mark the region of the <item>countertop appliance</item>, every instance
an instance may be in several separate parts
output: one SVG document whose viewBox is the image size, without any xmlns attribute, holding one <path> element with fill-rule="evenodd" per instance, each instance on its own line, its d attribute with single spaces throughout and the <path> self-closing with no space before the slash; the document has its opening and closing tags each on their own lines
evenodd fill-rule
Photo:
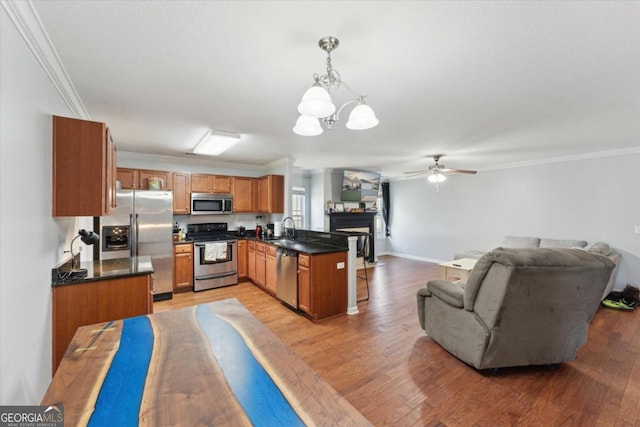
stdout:
<svg viewBox="0 0 640 427">
<path fill-rule="evenodd" d="M 237 284 L 238 280 L 237 269 L 237 237 L 228 234 L 227 223 L 200 223 L 200 224 L 187 224 L 187 240 L 194 240 L 194 291 L 199 291 Z"/>
<path fill-rule="evenodd" d="M 276 266 L 276 291 L 277 297 L 287 305 L 294 309 L 298 309 L 298 299 L 297 274 L 298 252 L 283 248 L 277 248 L 276 257 L 277 255 Z"/>
<path fill-rule="evenodd" d="M 228 194 L 191 193 L 191 215 L 200 215 L 223 214 L 231 214 L 233 210 L 232 195 Z"/>
<path fill-rule="evenodd" d="M 172 236 L 173 214 L 173 195 L 171 191 L 127 190 L 119 189 L 116 193 L 117 208 L 113 214 L 94 218 L 94 230 L 100 230 L 102 243 L 100 251 L 94 251 L 94 259 L 101 260 L 124 258 L 148 255 L 151 259 L 154 272 L 153 277 L 154 301 L 172 298 L 173 284 L 173 249 Z"/>
</svg>

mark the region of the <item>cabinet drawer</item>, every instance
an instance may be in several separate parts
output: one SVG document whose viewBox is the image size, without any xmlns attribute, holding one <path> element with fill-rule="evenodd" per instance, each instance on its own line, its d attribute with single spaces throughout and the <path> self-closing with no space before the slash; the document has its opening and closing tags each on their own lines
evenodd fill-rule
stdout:
<svg viewBox="0 0 640 427">
<path fill-rule="evenodd" d="M 248 248 L 251 250 L 255 250 L 256 246 L 256 242 L 254 241 L 248 241 Z"/>
<path fill-rule="evenodd" d="M 310 267 L 310 259 L 309 255 L 303 254 L 299 254 L 298 261 L 299 266 L 308 267 Z"/>
<path fill-rule="evenodd" d="M 183 253 L 192 253 L 193 251 L 193 247 L 191 243 L 187 243 L 189 244 L 178 244 L 174 245 L 174 253 L 178 254 Z"/>
<path fill-rule="evenodd" d="M 276 255 L 277 247 L 272 245 L 267 245 L 266 248 L 266 253 L 267 255 L 275 257 Z"/>
<path fill-rule="evenodd" d="M 256 252 L 264 253 L 265 251 L 265 246 L 267 246 L 263 243 L 256 242 Z"/>
</svg>

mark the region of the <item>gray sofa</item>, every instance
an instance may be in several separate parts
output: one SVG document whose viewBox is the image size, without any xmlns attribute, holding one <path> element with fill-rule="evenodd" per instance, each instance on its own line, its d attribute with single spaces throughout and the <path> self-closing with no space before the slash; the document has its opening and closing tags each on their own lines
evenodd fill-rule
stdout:
<svg viewBox="0 0 640 427">
<path fill-rule="evenodd" d="M 442 280 L 432 280 L 416 294 L 420 325 L 430 337 L 459 359 L 478 369 L 554 364 L 574 359 L 578 348 L 586 342 L 588 325 L 599 305 L 601 296 L 614 267 L 613 262 L 606 257 L 577 249 L 540 248 L 532 249 L 497 248 L 479 258 L 466 283 L 452 283 Z"/>
<path fill-rule="evenodd" d="M 621 260 L 621 254 L 613 250 L 607 243 L 601 242 L 589 243 L 583 240 L 557 239 L 522 236 L 505 236 L 499 246 L 504 248 L 580 248 L 588 252 L 597 253 L 608 257 L 615 265 L 606 286 L 601 299 L 604 299 L 611 291 L 615 283 L 615 279 Z M 469 250 L 467 251 L 455 253 L 453 259 L 458 259 L 467 258 L 478 259 L 489 251 Z"/>
</svg>

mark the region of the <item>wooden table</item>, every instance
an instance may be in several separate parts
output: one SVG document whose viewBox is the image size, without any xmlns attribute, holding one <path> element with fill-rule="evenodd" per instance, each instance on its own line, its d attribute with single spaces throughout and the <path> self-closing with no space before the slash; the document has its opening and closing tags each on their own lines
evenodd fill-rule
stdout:
<svg viewBox="0 0 640 427">
<path fill-rule="evenodd" d="M 440 275 L 441 279 L 446 280 L 449 278 L 456 278 L 462 281 L 466 281 L 471 271 L 475 265 L 478 259 L 464 258 L 456 260 L 439 264 L 440 270 Z"/>
<path fill-rule="evenodd" d="M 85 425 L 89 423 L 101 425 L 257 425 L 345 425 L 352 426 L 371 425 L 366 419 L 235 299 L 221 301 L 164 312 L 82 327 L 78 329 L 42 401 L 42 405 L 64 405 L 65 425 Z"/>
</svg>

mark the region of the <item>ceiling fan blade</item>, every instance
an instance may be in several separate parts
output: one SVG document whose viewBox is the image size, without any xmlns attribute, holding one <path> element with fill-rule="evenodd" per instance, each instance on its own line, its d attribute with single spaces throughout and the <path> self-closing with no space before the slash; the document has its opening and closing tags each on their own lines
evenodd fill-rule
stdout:
<svg viewBox="0 0 640 427">
<path fill-rule="evenodd" d="M 446 168 L 444 169 L 440 169 L 440 172 L 445 173 L 455 173 L 472 174 L 476 174 L 477 172 L 478 171 L 470 170 L 454 169 L 450 168 Z"/>
<path fill-rule="evenodd" d="M 416 171 L 404 172 L 404 174 L 409 174 L 407 175 L 414 174 L 414 175 L 421 174 L 425 174 L 431 172 L 428 170 L 419 170 L 421 171 Z"/>
</svg>

